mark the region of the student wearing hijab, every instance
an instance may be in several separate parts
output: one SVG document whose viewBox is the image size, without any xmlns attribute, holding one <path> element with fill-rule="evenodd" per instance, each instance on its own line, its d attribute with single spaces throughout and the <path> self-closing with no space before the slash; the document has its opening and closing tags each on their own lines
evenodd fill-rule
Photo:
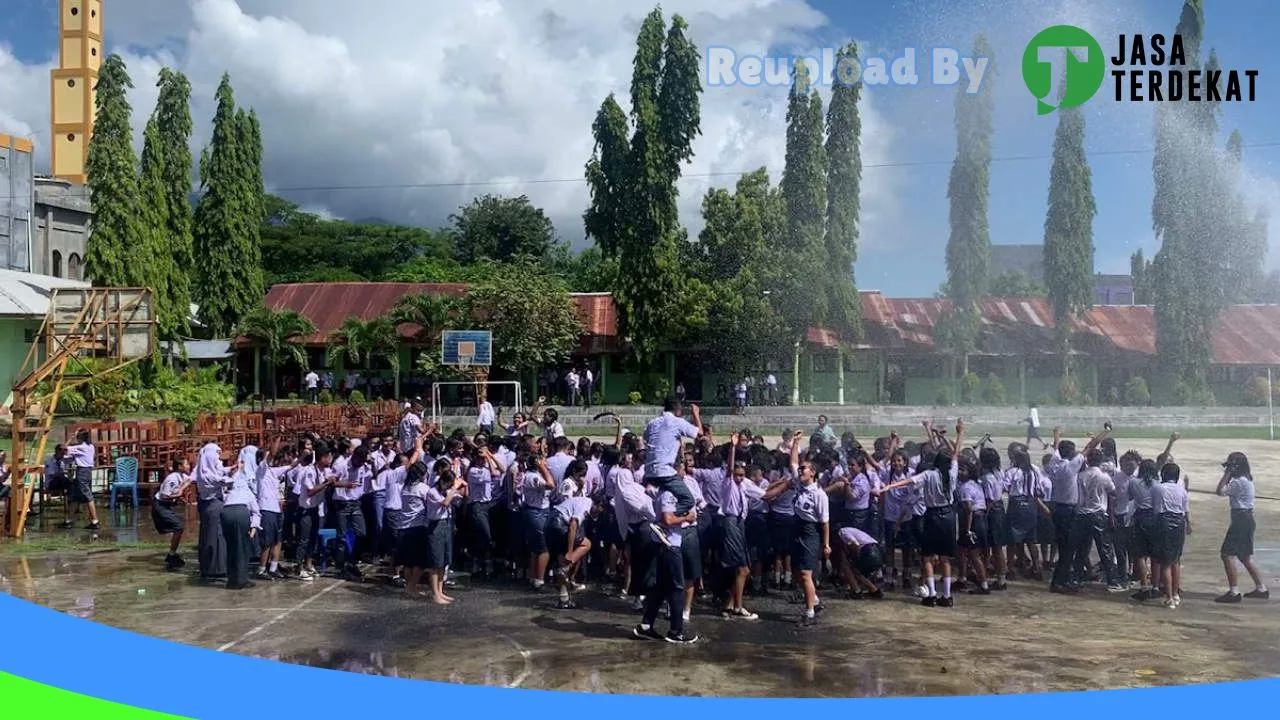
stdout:
<svg viewBox="0 0 1280 720">
<path fill-rule="evenodd" d="M 1217 598 L 1215 602 L 1226 604 L 1240 603 L 1244 598 L 1264 600 L 1269 599 L 1269 592 L 1252 557 L 1254 553 L 1254 536 L 1256 527 L 1253 513 L 1255 498 L 1254 483 L 1247 455 L 1240 452 L 1232 452 L 1223 464 L 1224 472 L 1217 488 L 1217 495 L 1228 498 L 1230 509 L 1230 524 L 1220 550 L 1229 588 L 1225 594 Z M 1243 595 L 1238 591 L 1238 574 L 1234 563 L 1237 559 L 1246 570 L 1255 584 L 1255 590 Z"/>
<path fill-rule="evenodd" d="M 181 505 L 182 494 L 191 483 L 189 476 L 190 464 L 185 458 L 176 458 L 171 461 L 170 472 L 157 491 L 152 504 L 151 513 L 156 532 L 161 535 L 171 535 L 169 554 L 165 557 L 166 570 L 173 571 L 182 568 L 185 564 L 178 552 L 185 526 L 185 518 L 177 510 Z"/>
<path fill-rule="evenodd" d="M 206 582 L 227 577 L 226 554 L 226 543 L 223 535 L 221 517 L 227 483 L 231 475 L 221 462 L 221 450 L 216 444 L 208 443 L 201 448 L 193 480 L 198 494 L 198 509 L 200 517 L 199 546 L 199 566 L 201 579 Z"/>
<path fill-rule="evenodd" d="M 253 587 L 253 583 L 249 580 L 249 563 L 256 535 L 261 526 L 260 510 L 252 489 L 256 480 L 258 447 L 246 446 L 240 454 L 236 472 L 232 475 L 231 486 L 224 499 L 220 517 L 222 533 L 226 543 L 227 590 L 238 590 Z"/>
</svg>

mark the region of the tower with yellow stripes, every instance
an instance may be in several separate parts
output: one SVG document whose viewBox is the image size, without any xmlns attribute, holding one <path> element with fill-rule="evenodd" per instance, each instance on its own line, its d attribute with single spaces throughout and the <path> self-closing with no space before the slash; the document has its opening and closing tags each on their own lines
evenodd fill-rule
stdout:
<svg viewBox="0 0 1280 720">
<path fill-rule="evenodd" d="M 59 17 L 59 66 L 51 72 L 51 175 L 80 185 L 87 182 L 86 168 L 89 143 L 93 133 L 97 79 L 103 53 L 102 32 L 102 0 L 60 0 Z"/>
</svg>

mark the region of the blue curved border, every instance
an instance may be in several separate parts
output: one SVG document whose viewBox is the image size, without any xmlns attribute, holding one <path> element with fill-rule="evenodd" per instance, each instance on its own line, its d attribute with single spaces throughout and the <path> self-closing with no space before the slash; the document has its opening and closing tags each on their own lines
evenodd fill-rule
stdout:
<svg viewBox="0 0 1280 720">
<path fill-rule="evenodd" d="M 0 645 L 0 671 L 62 689 L 126 705 L 194 718 L 214 720 L 272 713 L 315 713 L 394 717 L 416 703 L 429 702 L 434 712 L 512 711 L 522 716 L 634 717 L 640 714 L 674 714 L 691 710 L 736 713 L 738 717 L 779 717 L 778 713 L 848 711 L 894 713 L 1007 713 L 1044 720 L 1055 718 L 1106 717 L 1132 713 L 1144 717 L 1163 710 L 1204 708 L 1270 706 L 1280 694 L 1280 679 L 1146 689 L 972 697 L 840 699 L 733 699 L 631 696 L 493 688 L 391 678 L 304 667 L 224 653 L 153 638 L 83 620 L 0 593 L 0 619 L 5 629 Z"/>
</svg>

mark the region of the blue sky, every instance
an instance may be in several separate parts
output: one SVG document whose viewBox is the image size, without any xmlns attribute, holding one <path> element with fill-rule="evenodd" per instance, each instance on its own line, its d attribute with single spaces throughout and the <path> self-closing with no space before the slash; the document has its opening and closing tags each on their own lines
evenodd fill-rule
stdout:
<svg viewBox="0 0 1280 720">
<path fill-rule="evenodd" d="M 1109 56 L 1114 51 L 1117 33 L 1172 33 L 1182 0 L 1029 0 L 1025 2 L 863 1 L 809 0 L 827 18 L 774 34 L 773 52 L 841 45 L 850 37 L 859 39 L 864 55 L 898 56 L 904 47 L 916 47 L 923 63 L 932 47 L 953 47 L 967 53 L 977 32 L 984 32 L 994 48 L 998 73 L 995 83 L 997 115 L 991 175 L 991 234 L 994 244 L 1041 242 L 1055 115 L 1040 117 L 1020 77 L 1021 54 L 1031 36 L 1047 25 L 1068 22 L 1089 29 Z M 943 255 L 947 233 L 946 181 L 954 151 L 954 87 L 935 88 L 926 83 L 914 88 L 884 87 L 868 89 L 868 100 L 891 138 L 872 155 L 884 166 L 864 169 L 864 201 L 895 205 L 866 227 L 857 270 L 859 287 L 899 296 L 932 295 L 944 277 Z M 1157 250 L 1150 225 L 1152 103 L 1114 103 L 1110 77 L 1086 108 L 1087 140 L 1098 208 L 1094 229 L 1098 272 L 1127 272 L 1129 254 L 1141 247 L 1149 254 Z M 1259 69 L 1257 102 L 1223 105 L 1222 142 L 1232 128 L 1244 134 L 1246 166 L 1256 201 L 1280 211 L 1280 133 L 1273 120 L 1280 115 L 1280 60 L 1273 28 L 1280 28 L 1280 3 L 1257 0 L 1208 3 L 1206 45 L 1217 49 L 1224 68 Z M 194 69 L 197 94 L 207 94 L 224 65 L 239 67 L 234 53 L 209 59 L 207 49 L 183 59 L 190 43 L 210 43 L 223 22 L 253 22 L 253 18 L 228 18 L 226 0 L 195 0 L 192 5 L 124 0 L 107 0 L 108 46 L 131 57 L 131 71 L 145 58 L 173 55 Z M 286 187 L 313 184 L 315 146 L 290 146 L 301 132 L 295 115 L 275 115 L 271 103 L 285 94 L 248 74 L 265 66 L 236 69 L 238 96 L 250 98 L 263 115 L 268 147 L 267 183 Z M 56 0 L 10 0 L 0 21 L 0 40 L 18 61 L 33 67 L 48 61 L 56 46 Z M 581 190 L 549 185 L 522 186 L 516 179 L 510 189 L 550 208 L 563 236 L 580 236 Z M 393 217 L 397 210 L 374 204 L 373 193 L 328 191 L 303 193 L 297 199 L 317 209 L 341 206 L 347 217 Z M 577 177 L 590 147 L 577 145 L 557 162 L 534 161 L 528 170 L 495 167 L 486 177 L 535 179 Z M 690 10 L 693 38 L 703 47 L 731 42 L 730 31 Z M 339 20 L 327 28 L 293 10 L 303 28 L 341 40 L 353 64 L 364 58 L 358 39 L 343 37 Z M 425 197 L 445 196 L 447 191 L 419 189 L 404 202 L 416 207 L 407 220 L 437 226 L 449 209 L 417 212 Z M 518 144 L 507 147 L 489 137 L 483 144 L 501 146 L 505 158 L 520 154 L 530 145 L 556 145 L 534 126 Z M 544 116 L 543 124 L 567 125 L 580 144 L 598 93 L 568 122 Z M 377 143 L 361 150 L 369 176 L 348 181 L 363 185 L 394 174 L 376 166 Z M 469 195 L 499 191 L 489 186 L 449 190 L 441 205 L 455 207 Z M 240 3 L 248 17 L 258 8 L 303 7 L 283 0 L 245 0 Z M 1280 265 L 1280 215 L 1274 223 L 1268 267 Z M 750 170 L 759 162 L 736 164 L 720 156 L 709 165 L 713 171 Z M 402 181 L 428 182 L 442 176 L 417 169 Z M 174 14 L 173 30 L 156 30 L 145 21 L 165 22 Z M 20 110 L 10 113 L 41 128 L 38 114 L 24 116 Z M 776 150 L 768 166 L 776 178 L 781 171 Z M 667 4 L 676 11 L 699 0 L 674 0 Z M 196 109 L 198 134 L 207 114 L 208 106 Z M 592 14 L 609 16 L 608 5 L 591 5 Z M 199 33 L 186 27 L 205 12 Z M 706 88 L 704 104 L 725 89 Z M 264 34 L 279 25 L 258 24 L 255 31 Z M 743 46 L 742 53 L 763 53 L 767 48 Z M 570 0 L 542 3 L 555 10 Z M 555 100 L 535 112 L 551 113 Z M 135 107 L 135 125 L 146 117 Z M 370 3 L 370 13 L 387 3 Z M 687 207 L 696 214 L 696 196 Z M 636 17 L 644 8 L 627 8 Z M 324 180 L 348 182 L 345 176 Z"/>
</svg>

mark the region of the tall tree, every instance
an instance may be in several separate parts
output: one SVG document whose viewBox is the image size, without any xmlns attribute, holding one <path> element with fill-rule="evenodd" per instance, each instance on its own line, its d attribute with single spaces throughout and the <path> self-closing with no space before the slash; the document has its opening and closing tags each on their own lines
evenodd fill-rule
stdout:
<svg viewBox="0 0 1280 720">
<path fill-rule="evenodd" d="M 585 171 L 593 202 L 584 216 L 585 228 L 609 257 L 616 257 L 626 272 L 620 273 L 614 295 L 618 307 L 620 329 L 635 357 L 645 363 L 654 360 L 664 344 L 680 331 L 683 288 L 677 251 L 686 234 L 679 224 L 677 183 L 683 165 L 693 159 L 692 141 L 700 132 L 700 58 L 696 48 L 686 35 L 687 23 L 676 14 L 664 35 L 664 22 L 660 7 L 649 14 L 641 24 L 633 66 L 630 127 L 612 95 L 605 100 L 593 125 L 595 148 Z"/>
<path fill-rule="evenodd" d="M 301 368 L 306 368 L 308 360 L 304 343 L 307 337 L 316 332 L 316 327 L 309 319 L 292 310 L 274 310 L 260 305 L 242 317 L 234 329 L 234 335 L 244 337 L 264 354 L 270 371 L 271 394 L 273 401 L 278 398 L 277 369 L 288 360 L 292 360 Z"/>
<path fill-rule="evenodd" d="M 240 146 L 244 153 L 242 161 L 245 166 L 246 194 L 250 204 L 249 222 L 252 226 L 250 232 L 256 235 L 261 224 L 266 221 L 266 194 L 262 167 L 263 159 L 263 142 L 260 122 L 255 109 L 251 108 L 246 116 L 242 117 L 238 114 L 238 125 L 241 133 Z"/>
<path fill-rule="evenodd" d="M 132 249 L 130 260 L 153 270 L 149 284 L 153 290 L 152 300 L 158 336 L 165 338 L 181 337 L 189 308 L 175 307 L 170 291 L 173 276 L 185 273 L 186 268 L 179 268 L 172 254 L 168 252 L 169 212 L 164 179 L 164 157 L 158 124 L 154 116 L 145 127 L 140 176 L 140 202 L 139 207 L 145 240 L 140 246 Z"/>
<path fill-rule="evenodd" d="M 484 258 L 507 262 L 521 255 L 541 260 L 548 258 L 556 239 L 556 232 L 553 224 L 542 209 L 532 204 L 527 196 L 505 197 L 486 195 L 461 208 L 459 212 L 450 216 L 455 231 L 455 255 L 459 262 L 473 264 Z"/>
<path fill-rule="evenodd" d="M 1094 250 L 1092 229 L 1096 211 L 1091 179 L 1091 171 L 1084 151 L 1085 121 L 1081 108 L 1059 109 L 1059 122 L 1055 136 L 1052 165 L 1050 170 L 1048 210 L 1044 226 L 1044 271 L 1060 349 L 1062 353 L 1064 379 L 1070 372 L 1070 331 L 1073 321 L 1080 319 L 1093 304 L 1094 292 L 1093 274 Z"/>
<path fill-rule="evenodd" d="M 103 62 L 96 87 L 95 112 L 95 131 L 89 146 L 86 168 L 91 202 L 94 213 L 94 227 L 87 243 L 85 257 L 85 274 L 96 286 L 111 287 L 145 286 L 154 279 L 142 262 L 136 262 L 138 248 L 150 246 L 149 235 L 140 212 L 138 168 L 138 159 L 133 146 L 130 106 L 126 92 L 134 87 L 125 64 L 118 55 L 112 54 Z"/>
<path fill-rule="evenodd" d="M 229 75 L 224 75 L 216 93 L 217 103 L 211 143 L 202 154 L 200 177 L 203 196 L 195 212 L 194 227 L 195 274 L 192 293 L 198 305 L 202 322 L 214 337 L 225 337 L 244 315 L 260 305 L 263 297 L 261 254 L 254 218 L 261 201 L 250 197 L 246 157 L 252 157 L 252 152 L 241 149 L 242 134 Z"/>
<path fill-rule="evenodd" d="M 575 302 L 566 290 L 562 280 L 533 262 L 518 261 L 506 264 L 491 263 L 485 279 L 470 286 L 463 301 L 460 316 L 467 319 L 468 326 L 491 331 L 500 342 L 495 343 L 493 365 L 518 374 L 566 361 L 577 345 L 582 335 L 582 322 Z"/>
<path fill-rule="evenodd" d="M 158 79 L 159 94 L 153 116 L 157 131 L 156 153 L 161 161 L 161 173 L 164 189 L 166 230 L 161 239 L 161 253 L 170 259 L 175 269 L 164 281 L 172 313 L 171 331 L 176 335 L 188 334 L 191 297 L 190 277 L 193 267 L 193 218 L 190 198 L 191 194 L 193 161 L 190 148 L 192 121 L 190 110 L 191 85 L 182 73 L 163 68 Z"/>
<path fill-rule="evenodd" d="M 1131 279 L 1134 291 L 1134 305 L 1152 305 L 1152 282 L 1153 278 L 1152 261 L 1145 258 L 1143 251 L 1140 249 L 1131 255 L 1130 262 Z"/>
<path fill-rule="evenodd" d="M 861 303 L 856 288 L 854 267 L 857 257 L 857 244 L 859 235 L 860 187 L 862 168 L 860 149 L 861 122 L 858 107 L 862 84 L 845 82 L 840 72 L 842 66 L 858 62 L 857 44 L 852 42 L 836 54 L 837 67 L 834 78 L 831 102 L 827 116 L 826 158 L 828 163 L 826 244 L 831 278 L 832 321 L 841 332 L 854 339 L 861 335 Z"/>
<path fill-rule="evenodd" d="M 963 374 L 968 372 L 968 354 L 975 349 L 980 326 L 980 304 L 987 291 L 990 244 L 988 219 L 989 181 L 994 110 L 992 93 L 995 84 L 992 80 L 996 65 L 992 59 L 985 79 L 977 93 L 969 93 L 962 83 L 958 89 L 955 116 L 957 154 L 948 182 L 948 196 L 950 203 L 950 233 L 946 252 L 948 283 L 953 309 L 947 324 L 949 350 L 963 358 Z M 984 36 L 979 34 L 975 42 L 973 56 L 992 58 L 992 51 Z"/>
<path fill-rule="evenodd" d="M 1179 403 L 1207 400 L 1209 366 L 1212 355 L 1212 330 L 1220 301 L 1213 296 L 1216 274 L 1210 266 L 1213 262 L 1211 217 L 1205 205 L 1208 177 L 1214 175 L 1213 136 L 1216 132 L 1213 103 L 1161 102 L 1155 109 L 1152 218 L 1154 231 L 1161 245 L 1152 265 L 1150 285 L 1156 323 L 1156 349 L 1165 377 L 1158 389 L 1166 398 Z M 1188 69 L 1199 69 L 1204 22 L 1203 0 L 1185 0 L 1175 32 L 1182 39 Z"/>
<path fill-rule="evenodd" d="M 810 90 L 813 83 L 807 63 L 796 62 L 793 72 L 793 81 L 787 113 L 786 155 L 781 191 L 786 207 L 787 228 L 784 260 L 792 271 L 789 281 L 780 290 L 779 308 L 796 339 L 803 338 L 809 326 L 824 325 L 829 319 L 828 282 L 814 282 L 815 279 L 829 279 L 831 275 L 825 239 L 825 228 L 827 212 L 827 160 L 824 145 L 824 124 L 821 99 L 816 90 Z"/>
</svg>

